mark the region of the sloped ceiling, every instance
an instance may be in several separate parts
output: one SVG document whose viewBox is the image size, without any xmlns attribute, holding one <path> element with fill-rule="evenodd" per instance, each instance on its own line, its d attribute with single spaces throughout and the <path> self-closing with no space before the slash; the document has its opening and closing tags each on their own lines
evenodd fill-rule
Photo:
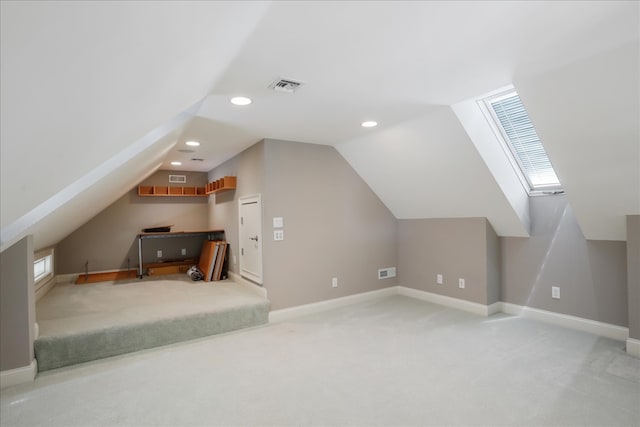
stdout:
<svg viewBox="0 0 640 427">
<path fill-rule="evenodd" d="M 172 142 L 161 168 L 170 169 L 170 160 L 183 160 L 181 169 L 207 171 L 263 137 L 335 145 L 398 217 L 450 217 L 487 216 L 501 235 L 522 235 L 523 226 L 457 122 L 448 106 L 512 83 L 523 87 L 523 98 L 544 138 L 551 138 L 548 152 L 567 188 L 571 202 L 587 237 L 619 239 L 621 235 L 608 226 L 594 232 L 605 216 L 580 215 L 591 208 L 581 178 L 565 158 L 554 118 L 542 113 L 554 100 L 533 95 L 565 68 L 638 40 L 638 3 L 609 1 L 493 2 L 13 2 L 1 2 L 2 228 L 11 228 L 40 205 L 64 191 L 147 135 L 203 99 L 198 115 Z M 277 76 L 302 80 L 305 84 L 296 94 L 275 93 L 266 88 Z M 126 165 L 132 171 L 125 187 L 137 185 L 136 177 L 150 173 L 155 166 L 141 161 Z M 229 105 L 227 99 L 237 93 L 252 97 L 254 103 L 244 109 Z M 118 198 L 119 191 L 112 189 L 94 203 L 103 208 Z M 379 148 L 408 150 L 384 163 Z M 192 153 L 181 152 L 187 139 L 197 139 L 202 145 Z M 627 193 L 611 194 L 607 203 L 623 206 Z M 369 118 L 380 122 L 377 129 L 363 129 L 358 125 Z M 432 185 L 434 169 L 424 170 L 436 161 L 441 185 Z M 64 237 L 62 230 L 41 241 L 49 245 Z M 382 183 L 373 166 L 384 166 L 388 179 Z M 637 213 L 633 205 L 616 210 L 616 222 L 622 212 Z M 158 147 L 148 149 L 162 153 L 165 142 L 158 136 Z M 622 164 L 632 179 L 635 164 Z M 597 134 L 597 121 L 584 126 Z M 603 75 L 596 85 L 617 75 Z M 34 231 L 30 226 L 11 236 Z M 452 136 L 451 146 L 439 136 Z M 104 181 L 118 182 L 116 177 L 105 176 Z M 579 84 L 593 84 L 593 78 Z"/>
<path fill-rule="evenodd" d="M 515 83 L 566 191 L 569 200 L 586 238 L 597 240 L 626 240 L 626 224 L 625 215 L 640 214 L 640 57 L 640 45 L 635 42 L 538 75 L 517 77 Z"/>
<path fill-rule="evenodd" d="M 371 135 L 340 144 L 337 149 L 388 206 L 397 218 L 487 217 L 498 234 L 525 237 L 529 236 L 529 226 L 521 221 L 487 168 L 450 107 L 440 107 L 427 115 Z"/>
<path fill-rule="evenodd" d="M 192 2 L 185 8 L 178 2 L 3 2 L 1 6 L 1 221 L 3 232 L 2 250 L 13 239 L 34 230 L 18 226 L 22 224 L 34 225 L 23 218 L 40 205 L 89 175 L 95 169 L 196 103 L 208 94 L 264 13 L 267 4 L 238 2 Z M 149 172 L 149 166 L 145 161 L 129 166 L 130 181 L 121 183 L 127 190 L 136 184 L 133 178 Z M 121 189 L 108 186 L 112 191 L 92 200 L 92 208 L 109 206 L 121 193 Z M 55 222 L 48 225 L 55 230 L 43 244 L 53 244 L 65 236 Z M 102 179 L 119 182 L 114 170 Z M 9 238 L 4 236 L 8 226 L 14 229 Z"/>
</svg>

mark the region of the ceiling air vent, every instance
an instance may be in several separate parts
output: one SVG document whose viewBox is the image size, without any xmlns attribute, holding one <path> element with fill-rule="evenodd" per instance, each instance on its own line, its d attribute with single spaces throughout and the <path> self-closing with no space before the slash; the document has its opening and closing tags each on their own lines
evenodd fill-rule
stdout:
<svg viewBox="0 0 640 427">
<path fill-rule="evenodd" d="M 299 87 L 303 85 L 303 83 L 295 80 L 282 78 L 278 78 L 268 86 L 271 89 L 278 92 L 292 93 L 296 91 Z"/>
<path fill-rule="evenodd" d="M 172 183 L 186 183 L 186 175 L 169 175 L 169 182 Z"/>
</svg>

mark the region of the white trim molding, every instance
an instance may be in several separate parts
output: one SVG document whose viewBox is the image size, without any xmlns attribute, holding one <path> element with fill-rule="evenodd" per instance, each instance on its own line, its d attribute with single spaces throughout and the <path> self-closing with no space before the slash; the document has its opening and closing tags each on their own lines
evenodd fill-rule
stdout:
<svg viewBox="0 0 640 427">
<path fill-rule="evenodd" d="M 58 282 L 57 280 L 57 276 L 53 276 L 43 283 L 41 283 L 39 287 L 36 288 L 35 292 L 36 302 L 37 302 L 49 292 Z"/>
<path fill-rule="evenodd" d="M 500 307 L 500 303 L 495 303 L 487 306 L 482 304 L 446 296 L 403 286 L 397 286 L 397 294 L 429 302 L 448 307 L 453 308 L 483 316 L 488 316 L 497 313 Z"/>
<path fill-rule="evenodd" d="M 347 296 L 293 307 L 271 311 L 269 314 L 269 322 L 273 323 L 286 321 L 301 316 L 313 314 L 358 303 L 382 298 L 399 294 L 396 286 L 363 293 L 361 293 Z"/>
<path fill-rule="evenodd" d="M 238 274 L 233 272 L 229 270 L 227 273 L 230 281 L 235 282 L 235 283 L 244 287 L 254 293 L 267 299 L 267 290 L 263 287 L 248 280 Z"/>
<path fill-rule="evenodd" d="M 601 322 L 583 318 L 544 310 L 502 302 L 501 305 L 501 311 L 505 313 L 526 318 L 529 318 L 545 322 L 554 324 L 568 328 L 587 332 L 621 341 L 627 340 L 628 336 L 628 328 Z"/>
<path fill-rule="evenodd" d="M 497 302 L 489 305 L 485 305 L 403 286 L 393 286 L 387 288 L 309 304 L 271 311 L 269 315 L 269 322 L 279 322 L 289 320 L 300 316 L 312 314 L 361 302 L 396 295 L 400 295 L 484 316 L 490 316 L 499 312 L 554 324 L 566 328 L 583 331 L 621 341 L 626 341 L 628 353 L 640 358 L 640 340 L 628 338 L 628 328 L 583 318 L 504 302 Z"/>
<path fill-rule="evenodd" d="M 28 366 L 2 371 L 0 371 L 0 389 L 4 389 L 13 386 L 33 382 L 37 373 L 37 361 L 34 359 Z"/>
<path fill-rule="evenodd" d="M 75 282 L 79 276 L 80 273 L 73 273 L 69 274 L 62 274 L 56 275 L 56 283 L 68 283 Z"/>
<path fill-rule="evenodd" d="M 632 338 L 627 338 L 626 341 L 626 351 L 628 354 L 638 358 L 640 358 L 640 340 Z"/>
</svg>

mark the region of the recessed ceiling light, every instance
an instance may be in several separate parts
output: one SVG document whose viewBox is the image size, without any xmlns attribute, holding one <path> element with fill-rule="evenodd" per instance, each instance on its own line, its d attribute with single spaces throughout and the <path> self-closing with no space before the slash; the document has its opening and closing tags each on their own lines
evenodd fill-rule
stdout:
<svg viewBox="0 0 640 427">
<path fill-rule="evenodd" d="M 182 165 L 182 163 L 178 161 L 173 161 L 172 160 L 171 165 L 178 166 Z"/>
<path fill-rule="evenodd" d="M 231 98 L 230 102 L 235 105 L 241 106 L 245 106 L 251 104 L 252 100 L 249 98 L 240 96 L 238 97 Z"/>
<path fill-rule="evenodd" d="M 367 128 L 369 128 L 377 126 L 378 123 L 375 121 L 364 121 L 366 122 L 362 122 L 361 126 Z"/>
<path fill-rule="evenodd" d="M 195 141 L 187 141 L 185 144 L 189 146 L 199 146 L 200 144 L 199 142 Z"/>
</svg>

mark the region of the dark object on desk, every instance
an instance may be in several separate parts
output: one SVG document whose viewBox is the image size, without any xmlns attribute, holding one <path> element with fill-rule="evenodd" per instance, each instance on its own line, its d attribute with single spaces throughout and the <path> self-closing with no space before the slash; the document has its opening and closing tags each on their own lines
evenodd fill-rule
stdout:
<svg viewBox="0 0 640 427">
<path fill-rule="evenodd" d="M 167 225 L 169 226 L 164 226 L 148 228 L 143 229 L 143 232 L 146 233 L 167 232 L 170 232 L 171 228 L 174 225 Z"/>
</svg>

